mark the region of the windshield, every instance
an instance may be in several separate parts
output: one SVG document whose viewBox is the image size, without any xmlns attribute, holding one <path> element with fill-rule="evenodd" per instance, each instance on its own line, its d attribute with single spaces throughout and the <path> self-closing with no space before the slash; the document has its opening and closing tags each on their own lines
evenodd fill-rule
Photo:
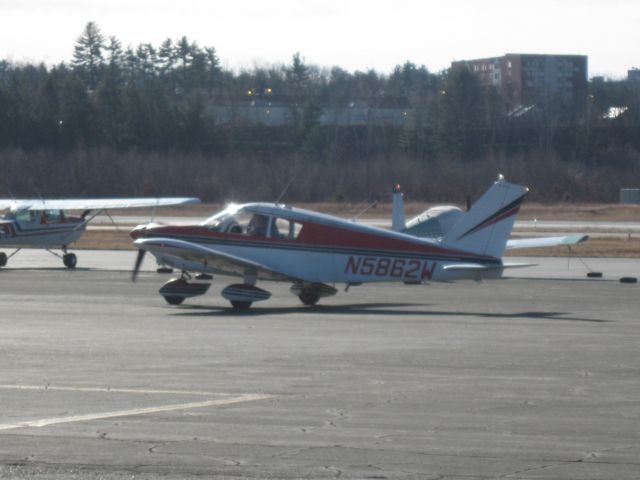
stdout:
<svg viewBox="0 0 640 480">
<path fill-rule="evenodd" d="M 238 212 L 240 206 L 236 204 L 229 204 L 225 209 L 215 214 L 204 221 L 201 225 L 206 226 L 214 230 L 220 230 L 222 226 L 226 225 Z"/>
<path fill-rule="evenodd" d="M 206 220 L 202 225 L 207 227 L 213 231 L 228 233 L 244 234 L 255 235 L 254 228 L 255 219 L 256 215 L 246 210 L 235 204 L 230 204 L 227 208 Z"/>
</svg>

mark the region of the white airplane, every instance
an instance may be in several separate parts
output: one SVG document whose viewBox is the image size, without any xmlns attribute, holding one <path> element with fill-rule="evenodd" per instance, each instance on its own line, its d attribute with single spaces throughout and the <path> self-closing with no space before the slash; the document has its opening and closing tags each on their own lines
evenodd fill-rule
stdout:
<svg viewBox="0 0 640 480">
<path fill-rule="evenodd" d="M 439 240 L 443 238 L 447 233 L 466 213 L 458 207 L 449 205 L 435 206 L 424 211 L 407 222 L 405 220 L 403 195 L 399 185 L 395 185 L 392 191 L 392 230 L 419 237 Z M 588 235 L 569 235 L 567 236 L 539 237 L 508 239 L 506 246 L 507 250 L 527 248 L 541 248 L 565 245 L 574 245 L 588 240 Z"/>
<path fill-rule="evenodd" d="M 199 225 L 175 226 L 139 225 L 130 234 L 139 251 L 132 275 L 134 282 L 146 251 L 152 253 L 159 262 L 183 271 L 182 277 L 168 282 L 158 291 L 169 304 L 180 304 L 187 298 L 206 293 L 211 283 L 196 280 L 212 278 L 208 274 L 222 274 L 240 276 L 244 282 L 227 286 L 221 293 L 236 309 L 247 309 L 254 302 L 269 299 L 271 293 L 256 286 L 258 279 L 292 282 L 291 292 L 307 305 L 313 305 L 322 297 L 337 294 L 336 283 L 345 283 L 347 287 L 368 282 L 397 282 L 413 283 L 467 279 L 499 278 L 506 268 L 531 266 L 527 264 L 506 264 L 501 258 L 521 203 L 528 190 L 523 186 L 507 183 L 501 176 L 464 216 L 450 228 L 441 240 L 426 239 L 403 233 L 366 225 L 319 213 L 277 204 L 255 203 L 231 205 Z M 189 272 L 203 273 L 192 281 Z"/>
<path fill-rule="evenodd" d="M 96 215 L 109 209 L 122 209 L 194 204 L 201 202 L 197 198 L 165 197 L 163 198 L 130 198 L 49 200 L 39 199 L 16 200 L 12 199 L 0 199 L 0 211 L 8 211 L 0 220 L 0 247 L 8 247 L 17 249 L 9 255 L 0 251 L 0 267 L 6 266 L 8 259 L 17 253 L 20 249 L 29 247 L 46 249 L 55 256 L 61 257 L 50 249 L 61 248 L 63 253 L 62 259 L 65 266 L 74 269 L 78 261 L 76 255 L 68 252 L 68 247 L 82 236 L 88 224 Z M 82 211 L 81 216 L 71 216 L 66 214 L 66 210 Z"/>
</svg>

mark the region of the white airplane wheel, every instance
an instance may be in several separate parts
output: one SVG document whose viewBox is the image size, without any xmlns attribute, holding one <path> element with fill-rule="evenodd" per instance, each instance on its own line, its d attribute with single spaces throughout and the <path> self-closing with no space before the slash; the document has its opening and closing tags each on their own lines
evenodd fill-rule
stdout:
<svg viewBox="0 0 640 480">
<path fill-rule="evenodd" d="M 313 306 L 314 305 L 319 301 L 320 297 L 317 293 L 311 292 L 304 292 L 299 295 L 299 297 L 300 301 L 305 305 Z"/>
<path fill-rule="evenodd" d="M 163 296 L 166 301 L 166 302 L 172 305 L 178 305 L 184 302 L 185 297 L 179 296 L 172 296 L 166 295 L 168 296 Z"/>
<path fill-rule="evenodd" d="M 0 267 L 2 267 L 6 266 L 8 260 L 8 256 L 4 252 L 0 252 Z"/>
<path fill-rule="evenodd" d="M 252 304 L 252 302 L 248 301 L 243 301 L 231 300 L 230 302 L 234 309 L 241 310 L 246 310 L 250 308 Z"/>
<path fill-rule="evenodd" d="M 70 269 L 72 269 L 76 267 L 77 262 L 77 258 L 75 254 L 71 253 L 63 255 L 63 262 L 66 267 Z"/>
</svg>

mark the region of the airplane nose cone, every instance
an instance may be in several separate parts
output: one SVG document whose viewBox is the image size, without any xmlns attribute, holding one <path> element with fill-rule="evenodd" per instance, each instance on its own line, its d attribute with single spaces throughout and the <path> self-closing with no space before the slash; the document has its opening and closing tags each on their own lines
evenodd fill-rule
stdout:
<svg viewBox="0 0 640 480">
<path fill-rule="evenodd" d="M 142 237 L 144 237 L 145 233 L 146 233 L 147 225 L 137 225 L 129 234 L 130 238 L 132 238 L 132 240 L 136 240 Z"/>
</svg>

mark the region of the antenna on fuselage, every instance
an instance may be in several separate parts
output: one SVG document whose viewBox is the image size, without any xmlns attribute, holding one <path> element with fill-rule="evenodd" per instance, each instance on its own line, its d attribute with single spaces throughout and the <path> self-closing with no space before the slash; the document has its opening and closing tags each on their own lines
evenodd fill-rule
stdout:
<svg viewBox="0 0 640 480">
<path fill-rule="evenodd" d="M 351 221 L 355 222 L 358 218 L 369 210 L 377 205 L 378 201 L 377 200 L 371 203 L 361 211 L 353 217 L 352 216 Z"/>
<path fill-rule="evenodd" d="M 288 190 L 290 186 L 293 181 L 293 178 L 291 178 L 282 191 L 274 203 L 277 205 L 277 203 L 278 205 Z"/>
</svg>

